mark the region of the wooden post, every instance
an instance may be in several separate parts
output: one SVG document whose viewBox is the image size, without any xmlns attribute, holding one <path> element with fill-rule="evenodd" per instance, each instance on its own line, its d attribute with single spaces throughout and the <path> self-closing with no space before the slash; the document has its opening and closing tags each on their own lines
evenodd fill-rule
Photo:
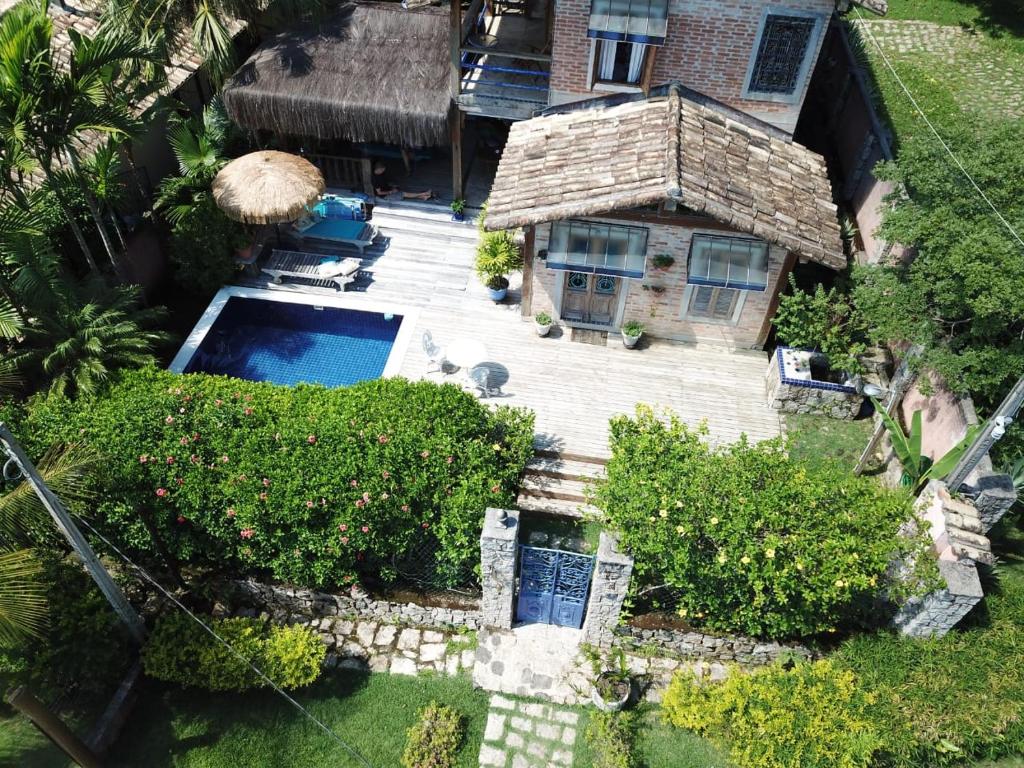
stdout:
<svg viewBox="0 0 1024 768">
<path fill-rule="evenodd" d="M 530 317 L 532 313 L 533 268 L 535 244 L 535 226 L 531 225 L 525 228 L 525 240 L 523 250 L 522 288 L 521 295 L 521 312 L 523 317 Z"/>
<path fill-rule="evenodd" d="M 460 199 L 464 198 L 462 155 L 462 127 L 463 115 L 457 104 L 453 104 L 450 116 L 451 138 L 453 199 Z"/>
<path fill-rule="evenodd" d="M 51 712 L 22 685 L 7 695 L 7 702 L 30 719 L 36 727 L 72 760 L 82 768 L 101 768 L 102 764 L 98 756 L 75 735 L 58 717 Z"/>
<path fill-rule="evenodd" d="M 658 48 L 655 46 L 649 46 L 648 49 L 645 63 L 643 68 L 641 82 L 641 87 L 645 95 L 649 95 L 652 82 L 655 60 Z"/>
</svg>

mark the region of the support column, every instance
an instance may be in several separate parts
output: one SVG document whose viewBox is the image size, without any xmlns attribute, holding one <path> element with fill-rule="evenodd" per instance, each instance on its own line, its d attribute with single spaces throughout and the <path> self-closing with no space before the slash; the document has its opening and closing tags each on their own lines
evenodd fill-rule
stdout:
<svg viewBox="0 0 1024 768">
<path fill-rule="evenodd" d="M 512 627 L 519 523 L 517 511 L 488 508 L 485 513 L 484 525 L 480 540 L 481 557 L 482 593 L 480 613 L 480 626 L 507 629 Z"/>
<path fill-rule="evenodd" d="M 450 118 L 451 150 L 452 158 L 452 175 L 453 199 L 464 199 L 462 152 L 462 138 L 463 114 L 459 108 L 457 103 L 453 103 Z"/>
<path fill-rule="evenodd" d="M 532 317 L 532 296 L 536 230 L 534 224 L 525 228 L 523 252 L 522 287 L 521 294 L 521 313 L 523 317 Z"/>
<path fill-rule="evenodd" d="M 620 551 L 617 537 L 603 531 L 600 535 L 598 551 L 596 556 L 586 616 L 583 624 L 581 641 L 595 646 L 606 647 L 611 645 L 613 638 L 613 630 L 618 623 L 622 605 L 627 594 L 634 562 L 632 557 Z"/>
</svg>

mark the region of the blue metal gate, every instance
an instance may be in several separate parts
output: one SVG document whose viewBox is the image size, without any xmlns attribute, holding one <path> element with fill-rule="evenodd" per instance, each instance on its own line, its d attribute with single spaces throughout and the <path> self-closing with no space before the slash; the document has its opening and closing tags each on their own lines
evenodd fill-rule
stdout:
<svg viewBox="0 0 1024 768">
<path fill-rule="evenodd" d="M 564 551 L 525 546 L 520 546 L 520 577 L 517 607 L 517 620 L 524 623 L 544 623 L 577 628 L 582 626 L 588 595 L 594 557 Z"/>
</svg>

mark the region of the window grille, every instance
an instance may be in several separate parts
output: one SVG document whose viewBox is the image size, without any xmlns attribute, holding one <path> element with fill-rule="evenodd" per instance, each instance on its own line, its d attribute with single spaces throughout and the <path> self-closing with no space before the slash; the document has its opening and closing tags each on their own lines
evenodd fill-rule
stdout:
<svg viewBox="0 0 1024 768">
<path fill-rule="evenodd" d="M 814 18 L 769 14 L 765 22 L 748 90 L 756 93 L 793 94 L 799 82 L 808 48 L 817 22 Z"/>
<path fill-rule="evenodd" d="M 647 228 L 601 224 L 583 221 L 557 221 L 552 224 L 548 247 L 547 266 L 552 269 L 583 273 L 600 274 L 624 277 L 643 278 L 645 270 L 647 238 Z"/>
<path fill-rule="evenodd" d="M 668 0 L 592 0 L 587 33 L 589 37 L 654 45 L 663 45 L 667 32 Z"/>
<path fill-rule="evenodd" d="M 768 245 L 762 241 L 741 238 L 705 235 L 693 235 L 686 281 L 691 284 L 742 290 L 764 291 L 767 287 L 768 259 Z"/>
</svg>

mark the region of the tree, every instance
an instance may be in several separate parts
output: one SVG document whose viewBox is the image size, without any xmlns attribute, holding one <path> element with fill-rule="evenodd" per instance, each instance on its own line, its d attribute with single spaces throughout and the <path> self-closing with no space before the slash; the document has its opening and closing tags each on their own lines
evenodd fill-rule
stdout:
<svg viewBox="0 0 1024 768">
<path fill-rule="evenodd" d="M 859 373 L 864 369 L 858 357 L 867 350 L 863 340 L 862 318 L 852 305 L 848 294 L 834 287 L 826 291 L 820 283 L 816 287 L 813 294 L 800 290 L 792 273 L 789 279 L 791 292 L 781 297 L 777 313 L 773 320 L 780 342 L 793 347 L 817 350 L 826 355 L 832 368 L 850 373 Z"/>
<path fill-rule="evenodd" d="M 972 393 L 984 403 L 995 403 L 1024 368 L 1024 246 L 1013 237 L 932 136 L 923 134 L 907 139 L 896 162 L 880 164 L 875 174 L 905 190 L 890 195 L 880 234 L 885 240 L 914 246 L 916 254 L 907 265 L 862 267 L 855 271 L 854 301 L 876 342 L 916 342 L 925 348 L 919 364 L 938 373 L 954 391 Z M 1020 179 L 1024 178 L 1024 154 L 1019 150 L 1024 120 L 978 123 L 965 120 L 952 130 L 947 140 L 989 199 L 1018 233 L 1024 232 L 1024 196 L 1020 192 Z"/>
</svg>

